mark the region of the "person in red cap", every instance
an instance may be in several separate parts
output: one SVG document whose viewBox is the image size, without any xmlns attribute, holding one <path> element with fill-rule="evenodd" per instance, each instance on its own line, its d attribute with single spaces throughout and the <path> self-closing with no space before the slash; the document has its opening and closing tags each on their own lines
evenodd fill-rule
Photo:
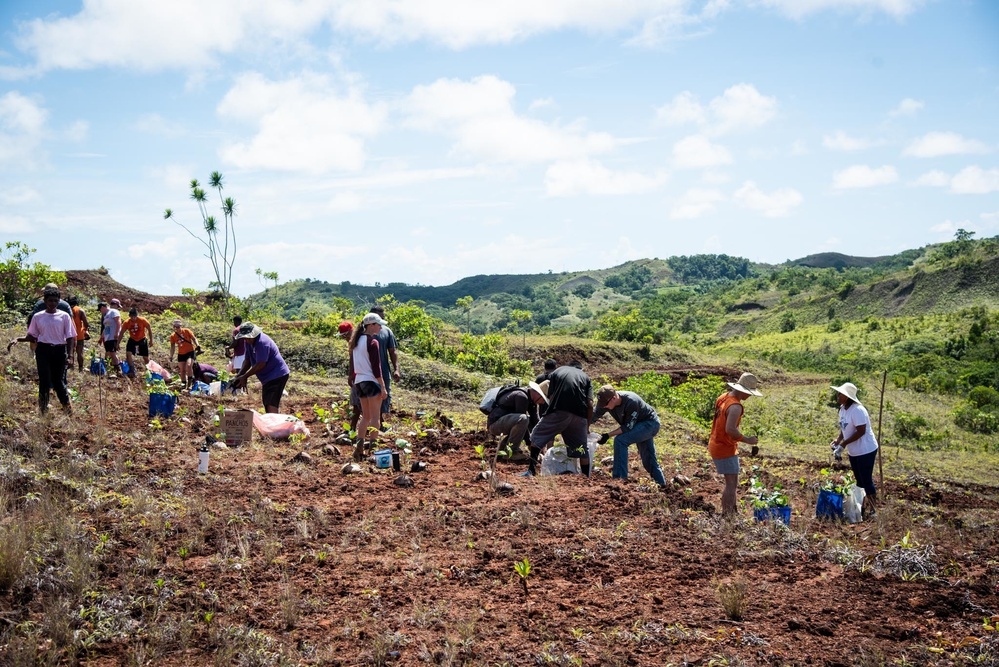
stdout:
<svg viewBox="0 0 999 667">
<path fill-rule="evenodd" d="M 339 336 L 345 340 L 350 340 L 353 332 L 353 324 L 348 321 L 342 321 L 338 327 Z"/>
</svg>

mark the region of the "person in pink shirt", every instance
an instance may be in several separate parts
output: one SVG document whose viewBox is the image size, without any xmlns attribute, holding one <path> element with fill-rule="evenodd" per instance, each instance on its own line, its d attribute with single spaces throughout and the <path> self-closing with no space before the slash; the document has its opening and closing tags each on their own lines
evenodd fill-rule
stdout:
<svg viewBox="0 0 999 667">
<path fill-rule="evenodd" d="M 72 316 L 58 309 L 60 301 L 60 294 L 57 288 L 47 287 L 43 294 L 45 310 L 36 314 L 32 318 L 26 335 L 11 342 L 8 346 L 8 351 L 15 342 L 25 342 L 36 343 L 35 354 L 38 373 L 38 399 L 39 409 L 42 414 L 47 413 L 50 391 L 54 389 L 65 413 L 72 413 L 65 375 L 66 366 L 72 364 L 71 350 L 75 349 L 77 333 Z"/>
</svg>

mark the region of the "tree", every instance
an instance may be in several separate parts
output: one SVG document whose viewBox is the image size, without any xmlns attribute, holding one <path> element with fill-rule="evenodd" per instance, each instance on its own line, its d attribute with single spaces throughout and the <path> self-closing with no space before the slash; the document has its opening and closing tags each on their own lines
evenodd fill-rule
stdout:
<svg viewBox="0 0 999 667">
<path fill-rule="evenodd" d="M 51 282 L 61 285 L 65 284 L 66 278 L 65 274 L 51 270 L 49 266 L 38 262 L 28 265 L 28 259 L 36 250 L 20 242 L 7 242 L 0 254 L 0 301 L 5 308 L 15 308 L 33 303 L 39 296 L 45 284 Z"/>
<path fill-rule="evenodd" d="M 513 309 L 510 313 L 509 317 L 514 327 L 520 329 L 523 335 L 523 345 L 526 349 L 526 323 L 530 321 L 533 317 L 530 311 L 519 309 Z"/>
<path fill-rule="evenodd" d="M 456 300 L 456 307 L 462 310 L 466 317 L 466 331 L 471 334 L 470 321 L 470 314 L 473 301 L 473 296 L 467 295 Z"/>
<path fill-rule="evenodd" d="M 215 276 L 215 281 L 222 296 L 222 315 L 227 318 L 231 297 L 231 284 L 236 251 L 236 240 L 234 222 L 236 211 L 236 202 L 230 197 L 222 198 L 223 176 L 219 171 L 213 171 L 209 178 L 209 185 L 218 191 L 223 219 L 221 226 L 215 216 L 208 213 L 207 194 L 197 179 L 192 179 L 190 185 L 191 191 L 190 198 L 196 202 L 202 219 L 203 237 L 196 234 L 186 225 L 175 219 L 172 209 L 165 209 L 164 218 L 172 221 L 205 246 L 207 252 L 205 256 L 210 260 Z"/>
</svg>

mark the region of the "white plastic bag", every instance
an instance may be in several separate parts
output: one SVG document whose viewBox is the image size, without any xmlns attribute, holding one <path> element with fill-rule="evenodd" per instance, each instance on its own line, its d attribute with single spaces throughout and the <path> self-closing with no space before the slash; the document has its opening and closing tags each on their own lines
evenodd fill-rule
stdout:
<svg viewBox="0 0 999 667">
<path fill-rule="evenodd" d="M 858 523 L 862 521 L 862 506 L 866 493 L 864 489 L 855 485 L 851 485 L 849 492 L 844 497 L 844 515 L 850 523 Z"/>
<path fill-rule="evenodd" d="M 296 433 L 304 434 L 307 438 L 310 432 L 302 421 L 293 415 L 288 415 L 273 413 L 260 414 L 254 411 L 253 420 L 254 426 L 260 434 L 275 439 L 285 439 Z"/>
<path fill-rule="evenodd" d="M 579 459 L 569 458 L 565 446 L 550 447 L 543 457 L 541 463 L 540 475 L 581 474 Z M 592 468 L 596 451 L 598 444 L 599 434 L 592 433 L 588 434 L 588 450 Z"/>
</svg>

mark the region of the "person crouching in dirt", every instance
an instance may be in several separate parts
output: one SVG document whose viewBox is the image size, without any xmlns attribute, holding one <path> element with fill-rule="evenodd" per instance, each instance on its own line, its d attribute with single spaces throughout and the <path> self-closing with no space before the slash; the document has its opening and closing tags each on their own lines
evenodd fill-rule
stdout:
<svg viewBox="0 0 999 667">
<path fill-rule="evenodd" d="M 173 361 L 175 352 L 177 353 L 178 373 L 185 389 L 193 382 L 192 368 L 197 349 L 200 345 L 194 333 L 188 328 L 183 327 L 183 322 L 179 319 L 175 319 L 172 324 L 174 330 L 169 339 L 171 344 L 169 361 Z"/>
<path fill-rule="evenodd" d="M 538 406 L 547 404 L 547 399 L 540 385 L 531 381 L 527 387 L 517 386 L 501 392 L 487 418 L 487 427 L 490 435 L 503 437 L 497 449 L 501 452 L 506 452 L 509 446 L 508 461 L 513 462 L 526 462 L 530 456 L 522 450 L 522 443 L 527 435 L 533 430 L 539 421 Z"/>
<path fill-rule="evenodd" d="M 79 371 L 82 372 L 84 367 L 84 353 L 85 341 L 90 339 L 88 331 L 89 327 L 89 321 L 83 308 L 79 306 L 78 298 L 74 296 L 68 300 L 77 333 L 77 340 L 75 346 L 75 350 Z"/>
<path fill-rule="evenodd" d="M 550 374 L 547 388 L 543 382 L 540 386 L 544 391 L 548 406 L 547 411 L 531 433 L 529 449 L 531 458 L 528 471 L 522 474 L 529 476 L 537 475 L 537 467 L 540 463 L 542 452 L 553 443 L 556 436 L 561 434 L 565 442 L 568 458 L 579 458 L 581 472 L 589 478 L 590 472 L 590 463 L 587 438 L 593 411 L 591 379 L 584 372 L 570 361 L 570 365 L 559 367 Z"/>
<path fill-rule="evenodd" d="M 270 337 L 263 333 L 261 328 L 250 322 L 246 322 L 241 325 L 237 338 L 246 340 L 245 358 L 242 368 L 232 381 L 231 386 L 238 388 L 245 387 L 250 376 L 257 375 L 262 385 L 262 402 L 266 413 L 278 413 L 282 397 L 290 375 L 290 369 L 283 358 L 277 345 Z"/>
<path fill-rule="evenodd" d="M 753 455 L 757 450 L 758 437 L 746 436 L 740 432 L 739 427 L 744 412 L 742 402 L 750 396 L 762 396 L 761 392 L 757 389 L 760 383 L 752 373 L 743 373 L 736 383 L 727 383 L 731 390 L 718 397 L 715 403 L 715 413 L 710 434 L 708 448 L 717 472 L 725 477 L 725 486 L 722 495 L 722 514 L 734 514 L 736 509 L 738 477 L 740 468 L 738 445 L 741 441 L 754 447 Z"/>
<path fill-rule="evenodd" d="M 195 380 L 206 384 L 210 384 L 218 379 L 218 371 L 214 366 L 199 362 L 195 360 L 192 365 L 192 374 Z"/>
<path fill-rule="evenodd" d="M 136 308 L 131 308 L 129 312 L 129 319 L 124 322 L 119 337 L 119 341 L 127 333 L 129 338 L 126 344 L 126 359 L 129 366 L 128 376 L 134 379 L 136 376 L 134 355 L 137 354 L 143 358 L 144 364 L 149 365 L 149 349 L 153 344 L 153 336 L 150 324 L 145 318 L 139 316 Z"/>
<path fill-rule="evenodd" d="M 660 489 L 665 488 L 666 482 L 657 458 L 654 439 L 660 429 L 660 421 L 654 409 L 635 393 L 627 391 L 618 391 L 609 385 L 603 385 L 598 392 L 597 407 L 592 416 L 591 423 L 595 422 L 603 415 L 609 413 L 619 426 L 615 429 L 600 436 L 599 444 L 603 444 L 614 435 L 612 478 L 628 479 L 628 453 L 630 444 L 636 444 L 643 466 Z"/>
<path fill-rule="evenodd" d="M 847 382 L 838 387 L 830 387 L 836 392 L 839 405 L 839 434 L 831 444 L 834 449 L 846 447 L 857 485 L 864 489 L 865 495 L 863 510 L 865 515 L 873 514 L 876 506 L 877 491 L 873 478 L 873 473 L 879 445 L 871 427 L 869 413 L 857 398 L 858 388 L 852 383 Z"/>
<path fill-rule="evenodd" d="M 57 309 L 61 300 L 58 288 L 47 287 L 44 292 L 45 311 L 33 314 L 26 335 L 8 343 L 8 351 L 15 342 L 28 342 L 35 345 L 35 355 L 38 374 L 38 402 L 40 413 L 45 414 L 48 408 L 50 390 L 54 389 L 64 411 L 72 413 L 65 375 L 67 366 L 72 364 L 72 351 L 76 346 L 77 332 L 72 317 L 64 311 Z"/>
<path fill-rule="evenodd" d="M 353 457 L 357 462 L 363 459 L 366 440 L 372 430 L 378 433 L 380 416 L 381 404 L 389 396 L 384 382 L 378 336 L 385 322 L 378 314 L 370 313 L 363 318 L 360 326 L 356 328 L 350 343 L 350 354 L 348 364 L 348 383 L 360 403 L 360 414 Z"/>
</svg>

